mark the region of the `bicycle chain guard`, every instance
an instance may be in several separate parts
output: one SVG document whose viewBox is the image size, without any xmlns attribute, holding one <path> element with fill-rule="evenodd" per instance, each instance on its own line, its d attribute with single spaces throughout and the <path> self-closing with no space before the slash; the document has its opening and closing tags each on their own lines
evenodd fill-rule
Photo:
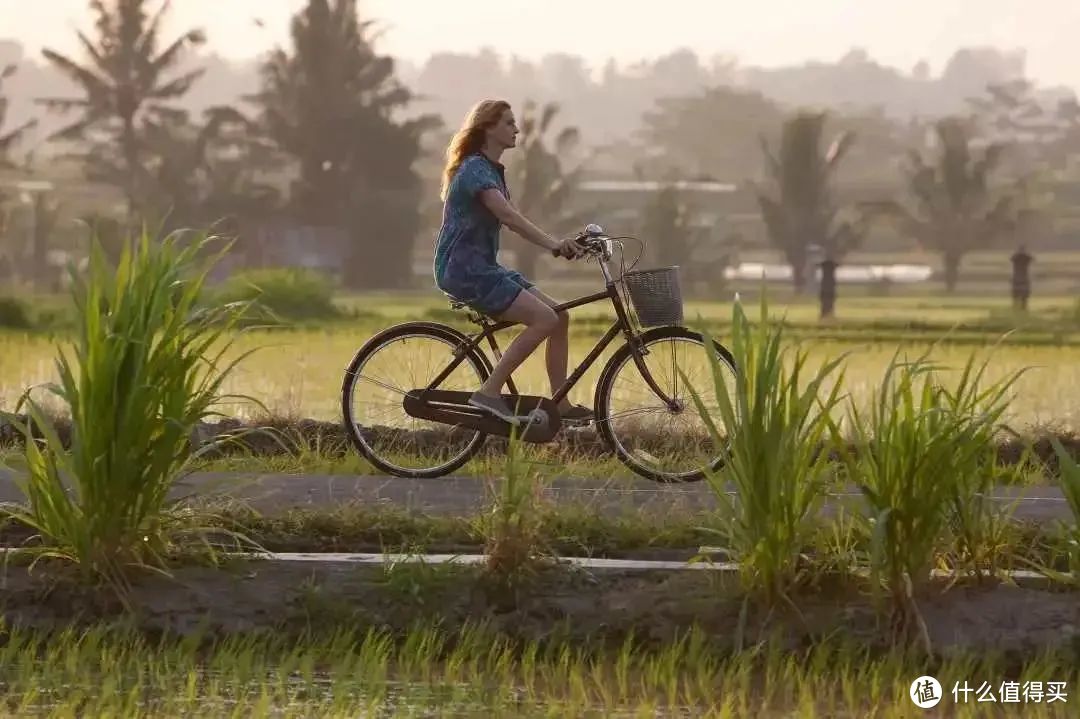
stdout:
<svg viewBox="0 0 1080 719">
<path fill-rule="evenodd" d="M 478 430 L 492 435 L 509 437 L 513 428 L 511 424 L 467 404 L 472 392 L 413 389 L 406 394 L 403 405 L 407 414 L 415 418 Z M 533 443 L 546 443 L 552 441 L 561 429 L 562 423 L 557 404 L 547 397 L 503 394 L 503 398 L 522 421 L 518 435 L 521 440 Z"/>
</svg>

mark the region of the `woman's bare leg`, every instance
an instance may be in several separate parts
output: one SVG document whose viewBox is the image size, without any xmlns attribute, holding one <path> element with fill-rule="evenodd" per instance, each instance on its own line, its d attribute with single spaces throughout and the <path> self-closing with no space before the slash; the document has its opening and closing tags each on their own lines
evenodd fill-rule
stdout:
<svg viewBox="0 0 1080 719">
<path fill-rule="evenodd" d="M 567 312 L 556 313 L 558 323 L 547 340 L 545 357 L 548 376 L 551 388 L 551 394 L 554 395 L 565 383 L 567 379 L 569 344 L 569 316 Z M 558 303 L 537 288 L 533 287 L 529 291 L 550 307 L 555 307 Z M 560 405 L 560 409 L 566 411 L 571 405 L 568 398 L 564 398 Z"/>
<path fill-rule="evenodd" d="M 519 334 L 506 350 L 487 381 L 480 387 L 479 393 L 491 397 L 499 397 L 503 387 L 512 373 L 534 352 L 541 342 L 556 330 L 560 322 L 556 314 L 547 303 L 529 291 L 522 291 L 507 310 L 497 319 L 516 322 L 525 325 L 525 330 Z"/>
</svg>

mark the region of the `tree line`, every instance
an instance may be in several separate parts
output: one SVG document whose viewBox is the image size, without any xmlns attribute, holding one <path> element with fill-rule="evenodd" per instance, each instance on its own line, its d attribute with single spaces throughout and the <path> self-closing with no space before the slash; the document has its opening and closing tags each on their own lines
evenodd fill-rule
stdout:
<svg viewBox="0 0 1080 719">
<path fill-rule="evenodd" d="M 204 77 L 203 69 L 181 70 L 183 58 L 206 40 L 197 28 L 167 39 L 161 29 L 171 3 L 145 0 L 91 0 L 94 30 L 78 34 L 84 57 L 74 59 L 47 48 L 43 56 L 80 88 L 76 96 L 39 98 L 40 105 L 70 120 L 51 138 L 82 165 L 88 178 L 117 187 L 125 197 L 128 221 L 191 226 L 225 221 L 233 228 L 271 218 L 346 229 L 354 252 L 343 275 L 355 287 L 390 287 L 409 278 L 414 238 L 439 210 L 425 194 L 425 174 L 438 164 L 448 129 L 437 116 L 411 112 L 419 100 L 398 78 L 393 59 L 375 52 L 373 25 L 360 17 L 355 0 L 309 0 L 293 19 L 288 47 L 274 49 L 261 63 L 259 90 L 231 105 L 214 106 L 196 118 L 176 105 Z M 1080 123 L 1075 101 L 1048 110 L 1033 97 L 1030 83 L 991 85 L 986 96 L 971 99 L 972 116 L 945 118 L 930 126 L 937 141 L 932 154 L 921 151 L 925 123 L 900 124 L 872 111 L 832 116 L 818 110 L 793 112 L 751 89 L 723 86 L 660 101 L 644 115 L 631 158 L 639 173 L 651 176 L 709 177 L 751 182 L 770 241 L 792 265 L 795 287 L 801 290 L 812 248 L 834 265 L 863 241 L 872 222 L 889 222 L 927 248 L 942 253 L 947 287 L 954 288 L 963 254 L 1014 232 L 1030 217 L 1029 188 L 1038 172 L 1077 152 Z M 558 124 L 559 105 L 526 103 L 523 109 L 521 151 L 510 161 L 515 198 L 524 211 L 559 233 L 583 219 L 573 197 L 586 169 L 578 127 Z M 651 238 L 674 263 L 693 247 L 678 198 L 667 189 L 643 220 Z M 842 165 L 852 178 L 885 176 L 897 158 L 904 158 L 905 196 L 844 204 L 835 184 Z M 1036 157 L 1015 153 L 1005 174 L 1005 142 L 984 143 L 979 127 L 1034 138 L 1023 146 L 1036 149 Z M 0 158 L 17 142 L 27 126 L 4 130 L 4 104 L 0 90 Z M 520 264 L 531 273 L 539 256 L 527 254 Z M 836 141 L 823 147 L 826 125 L 835 128 Z M 748 141 L 759 135 L 780 140 L 776 146 Z M 995 181 L 997 174 L 1020 175 L 1025 182 Z"/>
</svg>

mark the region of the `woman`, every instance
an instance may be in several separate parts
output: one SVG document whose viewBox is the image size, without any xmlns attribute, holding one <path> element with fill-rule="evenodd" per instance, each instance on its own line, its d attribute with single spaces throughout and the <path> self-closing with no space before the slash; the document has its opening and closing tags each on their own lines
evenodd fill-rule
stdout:
<svg viewBox="0 0 1080 719">
<path fill-rule="evenodd" d="M 434 268 L 436 284 L 445 293 L 488 317 L 525 325 L 524 331 L 512 342 L 486 382 L 470 397 L 469 404 L 511 423 L 516 415 L 501 396 L 501 390 L 514 370 L 546 339 L 546 366 L 553 394 L 567 379 L 569 317 L 552 309 L 556 303 L 520 274 L 500 266 L 497 261 L 500 228 L 503 224 L 530 242 L 569 260 L 578 256 L 580 250 L 572 240 L 557 240 L 524 217 L 512 204 L 500 158 L 504 151 L 515 146 L 518 130 L 512 109 L 506 101 L 485 100 L 477 104 L 468 114 L 463 125 L 449 143 L 440 196 L 444 202 L 443 221 L 437 240 Z M 561 418 L 574 422 L 588 421 L 593 413 L 564 399 L 560 407 Z"/>
</svg>

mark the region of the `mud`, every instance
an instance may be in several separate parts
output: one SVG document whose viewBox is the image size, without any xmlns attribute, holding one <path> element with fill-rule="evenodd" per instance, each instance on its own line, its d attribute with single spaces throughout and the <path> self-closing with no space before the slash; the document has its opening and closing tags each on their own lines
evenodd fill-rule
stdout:
<svg viewBox="0 0 1080 719">
<path fill-rule="evenodd" d="M 3 581 L 3 618 L 9 625 L 48 631 L 104 621 L 132 624 L 148 634 L 210 632 L 217 635 L 265 631 L 382 627 L 405 632 L 416 620 L 439 620 L 449 629 L 482 619 L 504 634 L 521 640 L 622 641 L 631 631 L 637 639 L 662 644 L 695 625 L 722 648 L 734 648 L 741 602 L 732 580 L 704 572 L 589 572 L 560 567 L 546 569 L 512 591 L 483 579 L 480 569 L 413 566 L 396 570 L 339 563 L 315 564 L 242 560 L 219 569 L 191 566 L 172 570 L 172 578 L 146 574 L 133 585 L 127 610 L 104 590 L 90 591 L 55 573 L 8 566 Z M 935 653 L 995 651 L 1026 658 L 1048 649 L 1080 651 L 1080 594 L 1002 585 L 931 587 L 918 598 Z M 777 636 L 792 650 L 826 637 L 843 636 L 885 651 L 894 645 L 886 617 L 862 591 L 835 588 L 803 591 L 793 597 L 803 618 L 786 609 L 767 615 L 759 606 L 750 606 L 745 640 Z"/>
</svg>

